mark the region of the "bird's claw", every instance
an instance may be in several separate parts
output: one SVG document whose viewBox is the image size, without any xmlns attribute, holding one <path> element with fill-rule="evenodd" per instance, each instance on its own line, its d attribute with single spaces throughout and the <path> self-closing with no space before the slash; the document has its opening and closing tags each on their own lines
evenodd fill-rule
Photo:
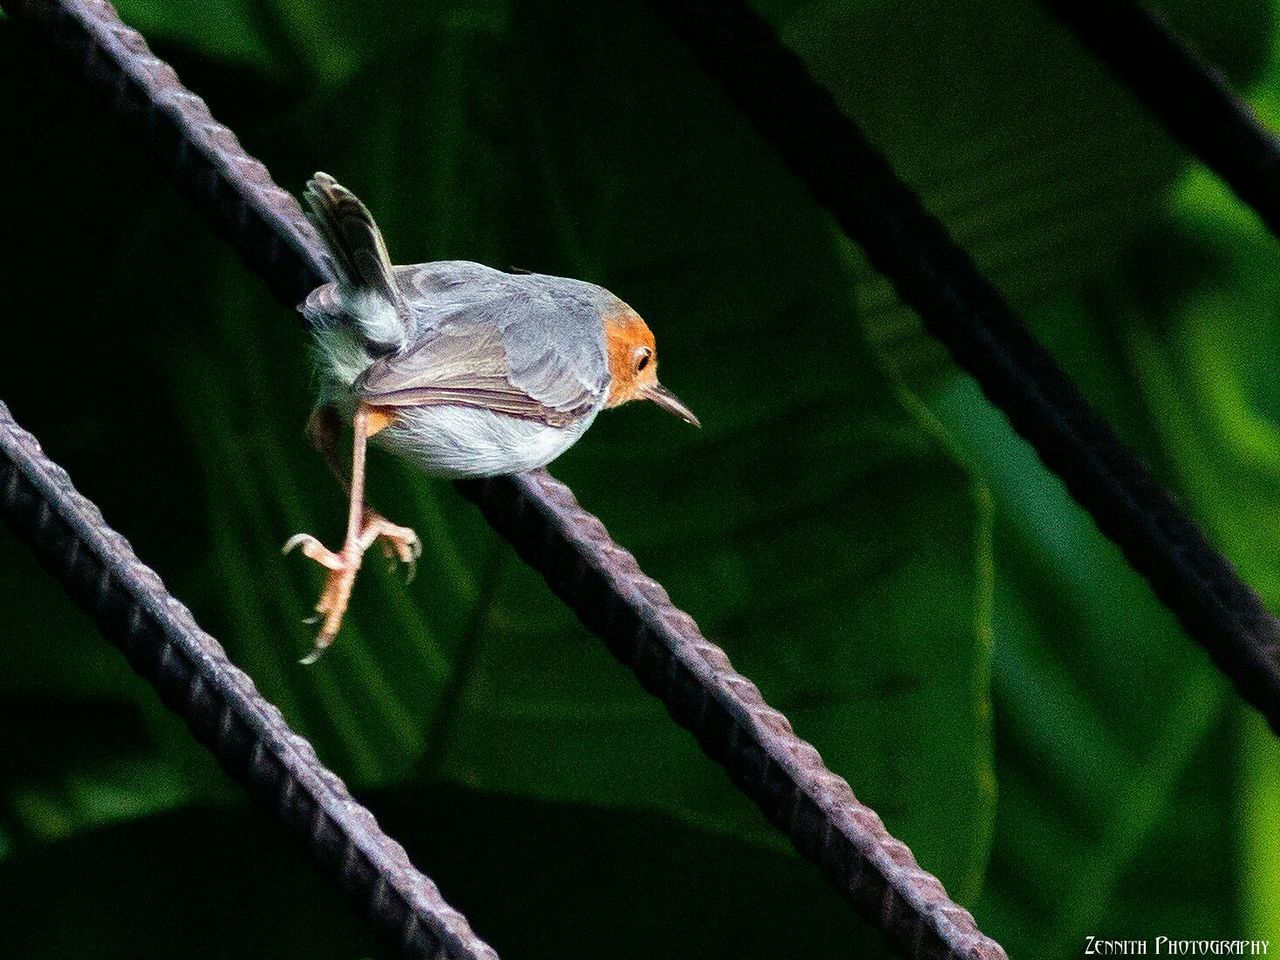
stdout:
<svg viewBox="0 0 1280 960">
<path fill-rule="evenodd" d="M 362 541 L 367 537 L 370 543 L 376 540 L 390 563 L 389 570 L 394 572 L 397 562 L 406 565 L 407 569 L 405 583 L 412 583 L 416 572 L 416 564 L 422 553 L 422 544 L 415 531 L 409 528 L 393 524 L 376 514 L 371 514 L 367 519 Z"/>
<path fill-rule="evenodd" d="M 323 642 L 318 638 L 316 643 L 311 652 L 298 660 L 299 664 L 308 666 L 313 664 L 318 661 L 328 647 L 332 642 L 331 636 L 327 641 Z"/>
</svg>

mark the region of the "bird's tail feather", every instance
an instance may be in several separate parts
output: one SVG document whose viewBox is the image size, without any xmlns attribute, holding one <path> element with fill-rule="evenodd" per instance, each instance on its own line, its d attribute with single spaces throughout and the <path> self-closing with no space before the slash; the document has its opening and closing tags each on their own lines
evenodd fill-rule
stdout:
<svg viewBox="0 0 1280 960">
<path fill-rule="evenodd" d="M 339 273 L 339 284 L 345 307 L 366 337 L 375 344 L 391 348 L 402 345 L 404 339 L 406 309 L 382 235 L 369 211 L 359 199 L 328 174 L 317 172 L 305 187 L 304 198 L 310 210 L 310 218 L 325 240 Z"/>
</svg>

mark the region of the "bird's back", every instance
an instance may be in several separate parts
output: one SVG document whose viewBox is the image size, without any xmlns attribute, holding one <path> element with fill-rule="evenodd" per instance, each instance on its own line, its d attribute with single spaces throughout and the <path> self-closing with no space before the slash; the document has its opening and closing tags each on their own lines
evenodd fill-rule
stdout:
<svg viewBox="0 0 1280 960">
<path fill-rule="evenodd" d="M 537 274 L 510 274 L 470 261 L 441 261 L 393 268 L 407 310 L 402 350 L 380 351 L 377 344 L 369 345 L 369 355 L 412 351 L 415 345 L 444 336 L 457 337 L 497 336 L 513 373 L 529 372 L 530 388 L 537 393 L 540 381 L 556 381 L 599 394 L 608 388 L 609 376 L 602 317 L 628 307 L 600 286 L 576 280 Z M 356 327 L 336 283 L 313 290 L 301 308 L 318 333 Z"/>
</svg>

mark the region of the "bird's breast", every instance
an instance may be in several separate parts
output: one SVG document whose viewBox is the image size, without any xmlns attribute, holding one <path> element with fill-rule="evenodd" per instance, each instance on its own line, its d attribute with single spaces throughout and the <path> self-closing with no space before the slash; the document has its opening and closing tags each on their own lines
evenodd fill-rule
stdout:
<svg viewBox="0 0 1280 960">
<path fill-rule="evenodd" d="M 546 465 L 572 446 L 589 427 L 599 409 L 599 405 L 568 425 L 555 428 L 539 421 L 503 414 L 480 408 L 442 405 L 398 408 L 394 422 L 376 436 L 375 440 L 430 474 L 450 478 L 485 477 L 520 472 Z"/>
</svg>

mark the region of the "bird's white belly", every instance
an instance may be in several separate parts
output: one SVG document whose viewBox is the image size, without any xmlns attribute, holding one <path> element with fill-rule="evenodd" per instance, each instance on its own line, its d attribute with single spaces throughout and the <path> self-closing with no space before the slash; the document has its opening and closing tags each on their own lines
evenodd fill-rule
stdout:
<svg viewBox="0 0 1280 960">
<path fill-rule="evenodd" d="M 398 407 L 395 423 L 377 434 L 374 440 L 433 475 L 452 478 L 493 476 L 518 472 L 546 465 L 575 443 L 590 425 L 598 411 L 593 411 L 567 427 L 552 427 L 537 421 L 500 414 L 484 409 L 456 406 Z"/>
</svg>

